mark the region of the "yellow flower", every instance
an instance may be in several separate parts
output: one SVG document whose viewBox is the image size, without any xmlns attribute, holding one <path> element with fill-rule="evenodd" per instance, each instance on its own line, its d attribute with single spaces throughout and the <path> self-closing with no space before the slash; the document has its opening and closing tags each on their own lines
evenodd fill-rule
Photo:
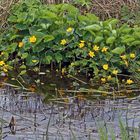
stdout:
<svg viewBox="0 0 140 140">
<path fill-rule="evenodd" d="M 36 38 L 35 36 L 31 36 L 29 39 L 30 44 L 31 43 L 35 43 L 37 39 Z"/>
<path fill-rule="evenodd" d="M 80 43 L 79 44 L 79 48 L 82 48 L 86 45 L 84 44 L 86 43 L 82 42 Z"/>
<path fill-rule="evenodd" d="M 105 52 L 109 49 L 107 47 L 103 47 L 101 51 L 104 52 Z"/>
<path fill-rule="evenodd" d="M 0 66 L 4 65 L 6 63 L 4 61 L 0 61 Z"/>
<path fill-rule="evenodd" d="M 85 43 L 85 41 L 84 40 L 80 40 L 81 43 Z"/>
<path fill-rule="evenodd" d="M 130 58 L 133 59 L 137 56 L 133 53 L 130 53 Z"/>
<path fill-rule="evenodd" d="M 108 64 L 104 64 L 103 67 L 104 70 L 108 70 Z"/>
<path fill-rule="evenodd" d="M 87 54 L 89 54 L 89 56 L 93 58 L 95 55 L 93 51 L 91 51 Z"/>
<path fill-rule="evenodd" d="M 120 55 L 121 59 L 125 60 L 126 59 L 126 55 L 121 55 L 121 57 Z"/>
<path fill-rule="evenodd" d="M 98 51 L 99 49 L 99 48 L 96 44 L 93 48 L 94 51 Z"/>
<path fill-rule="evenodd" d="M 119 74 L 118 73 L 118 70 L 114 70 L 111 72 L 115 75 Z"/>
<path fill-rule="evenodd" d="M 104 83 L 106 82 L 106 79 L 105 78 L 101 78 L 101 82 Z"/>
<path fill-rule="evenodd" d="M 130 84 L 129 85 L 135 82 L 132 81 L 134 80 L 128 79 L 126 82 L 126 84 Z"/>
<path fill-rule="evenodd" d="M 24 44 L 23 42 L 19 42 L 18 45 L 19 48 L 21 48 L 25 45 Z"/>
<path fill-rule="evenodd" d="M 107 79 L 109 82 L 112 78 L 110 74 L 107 78 Z"/>
<path fill-rule="evenodd" d="M 38 61 L 34 59 L 34 60 L 31 61 L 34 63 L 36 63 Z"/>
<path fill-rule="evenodd" d="M 60 43 L 62 45 L 64 45 L 68 42 L 64 39 L 62 39 Z"/>
<path fill-rule="evenodd" d="M 66 30 L 68 33 L 72 32 L 73 28 L 70 27 Z"/>
<path fill-rule="evenodd" d="M 3 68 L 4 73 L 5 72 L 7 72 L 9 71 L 5 68 Z"/>
</svg>

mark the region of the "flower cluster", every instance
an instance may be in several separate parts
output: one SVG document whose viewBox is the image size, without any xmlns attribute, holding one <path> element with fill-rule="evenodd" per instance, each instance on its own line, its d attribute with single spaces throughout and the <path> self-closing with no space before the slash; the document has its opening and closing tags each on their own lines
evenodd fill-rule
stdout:
<svg viewBox="0 0 140 140">
<path fill-rule="evenodd" d="M 0 61 L 0 67 L 3 72 L 7 73 L 9 68 L 10 67 L 6 64 L 5 63 L 4 61 Z"/>
<path fill-rule="evenodd" d="M 47 5 L 47 7 L 42 5 L 36 5 L 31 8 L 28 2 L 24 2 L 24 10 L 17 8 L 13 11 L 8 20 L 12 27 L 9 31 L 3 33 L 1 40 L 1 45 L 0 60 L 1 71 L 8 71 L 10 66 L 15 68 L 19 67 L 20 74 L 26 72 L 27 68 L 39 69 L 43 66 L 51 67 L 55 64 L 55 68 L 59 70 L 62 75 L 69 73 L 74 75 L 78 73 L 85 75 L 91 74 L 93 78 L 97 79 L 101 83 L 112 83 L 118 81 L 120 75 L 127 74 L 122 70 L 126 69 L 131 75 L 126 77 L 125 84 L 130 85 L 136 83 L 132 76 L 140 71 L 139 40 L 139 27 L 130 27 L 127 25 L 117 24 L 120 22 L 116 19 L 111 19 L 104 21 L 100 21 L 95 15 L 87 13 L 83 14 L 79 12 L 79 9 L 74 6 L 67 4 L 62 4 L 62 6 L 52 5 Z M 14 16 L 19 14 L 23 15 L 25 12 L 27 17 L 35 17 L 33 18 L 24 18 L 21 16 Z M 93 16 L 94 18 L 96 22 L 93 22 Z M 50 12 L 49 16 L 45 15 Z M 29 12 L 29 11 L 33 10 L 33 13 Z M 1 53 L 4 49 L 4 54 Z"/>
</svg>

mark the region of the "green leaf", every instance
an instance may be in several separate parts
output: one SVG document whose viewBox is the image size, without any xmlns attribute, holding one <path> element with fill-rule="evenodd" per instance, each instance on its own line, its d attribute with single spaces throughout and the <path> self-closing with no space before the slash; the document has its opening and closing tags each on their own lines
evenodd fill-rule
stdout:
<svg viewBox="0 0 140 140">
<path fill-rule="evenodd" d="M 94 43 L 100 43 L 103 39 L 103 37 L 101 36 L 97 36 L 94 41 Z"/>
<path fill-rule="evenodd" d="M 134 37 L 140 39 L 140 32 L 134 32 Z"/>
<path fill-rule="evenodd" d="M 28 28 L 28 26 L 24 24 L 19 23 L 15 25 L 16 29 L 20 30 L 24 30 Z"/>
<path fill-rule="evenodd" d="M 82 29 L 87 30 L 100 31 L 101 30 L 101 26 L 100 26 L 97 24 L 92 24 L 94 25 L 90 25 L 82 28 Z"/>
<path fill-rule="evenodd" d="M 40 18 L 47 19 L 57 19 L 58 17 L 55 13 L 48 10 L 46 10 L 45 13 L 46 14 L 40 15 Z"/>
<path fill-rule="evenodd" d="M 28 57 L 28 53 L 22 53 L 22 54 L 21 58 L 24 59 Z"/>
<path fill-rule="evenodd" d="M 113 44 L 116 38 L 113 36 L 108 38 L 107 37 L 106 43 L 109 44 Z"/>
<path fill-rule="evenodd" d="M 22 65 L 21 64 L 20 69 L 26 69 L 26 65 Z"/>
<path fill-rule="evenodd" d="M 132 28 L 127 27 L 123 29 L 120 29 L 121 33 L 123 33 L 127 34 L 131 32 L 132 30 Z"/>
<path fill-rule="evenodd" d="M 45 49 L 45 45 L 43 43 L 41 46 L 41 42 L 40 44 L 36 45 L 33 46 L 33 51 L 34 53 L 43 51 Z"/>
<path fill-rule="evenodd" d="M 134 41 L 130 44 L 133 46 L 135 46 L 140 45 L 140 41 L 138 40 Z"/>
<path fill-rule="evenodd" d="M 133 42 L 134 40 L 135 42 L 135 38 L 134 37 L 130 35 L 127 35 L 121 38 L 122 39 L 122 43 L 124 43 L 128 44 Z"/>
<path fill-rule="evenodd" d="M 37 56 L 33 55 L 28 55 L 28 57 L 26 59 L 26 64 L 29 66 L 36 66 L 39 62 L 39 58 Z"/>
<path fill-rule="evenodd" d="M 118 47 L 113 50 L 112 49 L 112 53 L 116 54 L 120 54 L 119 55 L 123 53 L 124 51 L 125 53 L 125 47 L 124 46 L 122 47 Z"/>
<path fill-rule="evenodd" d="M 51 55 L 46 55 L 44 59 L 44 60 L 46 64 L 50 64 L 53 59 Z"/>
<path fill-rule="evenodd" d="M 50 35 L 46 35 L 44 38 L 44 42 L 49 42 L 55 39 L 54 36 Z"/>
<path fill-rule="evenodd" d="M 86 21 L 84 22 L 89 21 L 89 18 L 88 17 L 83 15 L 79 15 L 78 18 L 79 21 L 81 22 Z"/>
<path fill-rule="evenodd" d="M 62 5 L 61 10 L 62 11 L 64 11 L 62 12 L 68 11 L 68 15 L 71 14 L 69 15 L 74 15 L 74 16 L 79 13 L 79 9 L 74 6 L 70 4 L 60 4 Z"/>
<path fill-rule="evenodd" d="M 19 74 L 19 75 L 23 75 L 26 74 L 27 71 L 26 70 L 22 70 Z"/>
<path fill-rule="evenodd" d="M 16 35 L 16 34 L 12 36 L 11 36 L 9 40 L 11 41 L 19 37 L 20 37 L 20 35 Z"/>
<path fill-rule="evenodd" d="M 28 15 L 28 13 L 24 12 L 20 12 L 17 14 L 18 20 L 17 18 L 17 22 L 23 22 L 24 23 Z"/>
<path fill-rule="evenodd" d="M 16 22 L 17 21 L 17 17 L 13 15 L 11 15 L 8 19 L 9 22 Z"/>
<path fill-rule="evenodd" d="M 99 17 L 96 16 L 96 15 L 89 13 L 87 13 L 86 16 L 93 22 L 98 22 L 99 21 Z"/>
<path fill-rule="evenodd" d="M 117 19 L 109 19 L 103 22 L 104 26 L 109 26 L 109 25 L 113 26 L 117 26 L 115 25 L 120 21 Z"/>
<path fill-rule="evenodd" d="M 59 63 L 61 62 L 63 58 L 61 54 L 59 53 L 55 53 L 55 58 L 58 64 Z"/>
<path fill-rule="evenodd" d="M 11 45 L 7 46 L 7 52 L 12 53 L 16 50 L 17 46 L 17 43 L 12 43 Z"/>
</svg>

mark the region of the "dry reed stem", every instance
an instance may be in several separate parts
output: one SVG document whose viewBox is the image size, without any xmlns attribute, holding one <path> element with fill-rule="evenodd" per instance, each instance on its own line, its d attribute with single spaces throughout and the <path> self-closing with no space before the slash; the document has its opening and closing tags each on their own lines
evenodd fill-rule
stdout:
<svg viewBox="0 0 140 140">
<path fill-rule="evenodd" d="M 7 18 L 10 13 L 11 8 L 13 4 L 17 3 L 19 0 L 0 0 L 0 27 L 1 31 L 3 27 L 4 28 L 8 25 L 7 20 Z"/>
</svg>

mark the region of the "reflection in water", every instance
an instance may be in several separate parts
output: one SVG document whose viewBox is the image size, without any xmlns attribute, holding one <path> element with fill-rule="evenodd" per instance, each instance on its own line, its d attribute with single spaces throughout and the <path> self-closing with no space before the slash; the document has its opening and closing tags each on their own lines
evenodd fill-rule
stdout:
<svg viewBox="0 0 140 140">
<path fill-rule="evenodd" d="M 130 136 L 134 128 L 139 128 L 140 120 L 140 103 L 139 101 L 140 97 L 135 98 L 131 99 L 118 99 L 114 100 L 108 99 L 102 100 L 95 99 L 97 100 L 88 100 L 79 96 L 72 96 L 68 98 L 63 98 L 51 99 L 48 103 L 43 103 L 43 96 L 40 96 L 34 93 L 27 93 L 23 91 L 19 91 L 15 90 L 10 87 L 5 88 L 0 90 L 0 115 L 2 127 L 2 136 L 4 140 L 44 140 L 48 139 L 53 140 L 62 140 L 60 139 L 68 140 L 72 140 L 75 136 L 79 140 L 90 140 L 88 139 L 94 140 L 99 139 L 97 131 L 98 126 L 102 123 L 106 128 L 109 132 L 108 126 L 114 129 L 116 136 L 116 138 L 120 139 L 118 122 L 119 114 L 121 118 L 126 125 L 130 132 Z M 12 117 L 14 117 L 14 129 L 15 133 L 14 135 L 9 126 Z"/>
</svg>

